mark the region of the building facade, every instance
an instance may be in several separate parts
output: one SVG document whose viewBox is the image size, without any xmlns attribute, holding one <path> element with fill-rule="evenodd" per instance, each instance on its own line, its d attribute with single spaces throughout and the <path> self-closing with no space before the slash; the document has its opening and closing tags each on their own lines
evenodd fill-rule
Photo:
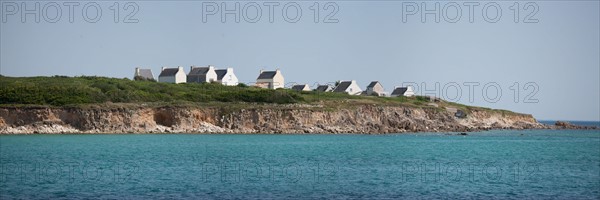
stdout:
<svg viewBox="0 0 600 200">
<path fill-rule="evenodd" d="M 159 82 L 170 83 L 185 83 L 186 81 L 186 75 L 184 71 L 183 67 L 171 68 L 161 67 L 161 72 L 158 79 Z"/>
<path fill-rule="evenodd" d="M 284 88 L 284 78 L 280 70 L 278 69 L 274 71 L 268 71 L 260 70 L 260 74 L 257 78 L 255 86 L 263 88 L 272 89 Z"/>
</svg>

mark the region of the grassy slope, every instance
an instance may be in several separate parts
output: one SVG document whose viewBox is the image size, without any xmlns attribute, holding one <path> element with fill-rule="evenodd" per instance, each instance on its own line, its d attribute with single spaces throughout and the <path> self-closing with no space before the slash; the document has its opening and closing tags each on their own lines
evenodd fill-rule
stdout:
<svg viewBox="0 0 600 200">
<path fill-rule="evenodd" d="M 134 81 L 127 79 L 121 79 L 101 77 L 6 77 L 0 76 L 0 106 L 31 105 L 54 106 L 88 106 L 107 102 L 118 103 L 145 103 L 151 105 L 175 105 L 188 106 L 195 105 L 227 107 L 238 107 L 250 103 L 266 103 L 289 104 L 295 103 L 324 105 L 325 109 L 344 107 L 365 104 L 371 104 L 393 106 L 430 107 L 425 99 L 418 97 L 398 97 L 394 98 L 384 97 L 354 96 L 338 93 L 298 92 L 287 89 L 271 90 L 252 87 L 226 86 L 218 84 L 180 84 L 160 83 L 148 81 Z M 454 107 L 468 112 L 472 110 L 486 110 L 507 113 L 513 113 L 509 111 L 474 107 L 443 101 L 437 103 L 440 109 L 447 107 Z"/>
</svg>

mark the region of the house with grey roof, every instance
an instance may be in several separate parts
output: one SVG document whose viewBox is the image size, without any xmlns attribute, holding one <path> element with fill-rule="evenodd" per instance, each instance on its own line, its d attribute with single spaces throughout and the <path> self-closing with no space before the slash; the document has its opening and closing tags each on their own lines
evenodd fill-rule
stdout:
<svg viewBox="0 0 600 200">
<path fill-rule="evenodd" d="M 309 91 L 311 90 L 309 85 L 307 84 L 301 84 L 299 85 L 295 85 L 291 87 L 292 90 L 299 91 Z"/>
<path fill-rule="evenodd" d="M 221 69 L 215 70 L 215 72 L 217 76 L 217 81 L 224 85 L 230 86 L 234 86 L 238 85 L 239 82 L 237 76 L 234 74 L 233 69 L 234 68 L 227 68 L 225 69 Z"/>
<path fill-rule="evenodd" d="M 320 92 L 329 92 L 333 91 L 333 87 L 330 85 L 318 85 L 316 89 L 315 90 L 315 91 Z"/>
<path fill-rule="evenodd" d="M 142 69 L 136 66 L 134 76 L 134 80 L 155 80 L 151 69 Z"/>
<path fill-rule="evenodd" d="M 333 92 L 346 93 L 352 95 L 359 95 L 363 92 L 362 91 L 354 79 L 350 81 L 340 81 L 333 91 Z"/>
<path fill-rule="evenodd" d="M 158 78 L 159 83 L 160 82 L 171 83 L 185 83 L 186 81 L 186 75 L 184 70 L 183 67 L 171 68 L 161 67 L 161 72 Z"/>
<path fill-rule="evenodd" d="M 284 78 L 280 70 L 276 69 L 275 71 L 268 71 L 260 70 L 259 76 L 257 78 L 255 86 L 263 88 L 271 89 L 284 88 Z"/>
<path fill-rule="evenodd" d="M 187 76 L 187 82 L 190 83 L 209 83 L 214 81 L 215 83 L 217 80 L 217 74 L 216 74 L 214 66 L 209 66 L 207 67 L 200 67 L 192 66 L 190 67 L 190 71 Z"/>
<path fill-rule="evenodd" d="M 407 97 L 414 96 L 414 92 L 412 88 L 413 87 L 407 86 L 409 87 L 397 87 L 395 88 L 390 96 L 392 97 L 405 96 Z"/>
<path fill-rule="evenodd" d="M 365 93 L 366 95 L 373 96 L 385 96 L 385 92 L 383 87 L 379 81 L 372 81 L 367 87 Z"/>
</svg>

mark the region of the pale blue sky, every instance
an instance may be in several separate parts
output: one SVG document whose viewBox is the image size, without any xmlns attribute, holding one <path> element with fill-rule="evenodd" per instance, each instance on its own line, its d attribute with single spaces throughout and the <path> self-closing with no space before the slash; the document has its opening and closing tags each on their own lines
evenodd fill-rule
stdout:
<svg viewBox="0 0 600 200">
<path fill-rule="evenodd" d="M 0 26 L 0 73 L 7 76 L 93 75 L 113 77 L 131 77 L 135 66 L 151 68 L 157 76 L 161 66 L 184 66 L 187 70 L 190 65 L 214 65 L 218 67 L 233 66 L 241 82 L 253 82 L 261 68 L 270 69 L 281 68 L 287 82 L 308 83 L 324 83 L 352 79 L 357 80 L 363 89 L 372 80 L 379 80 L 388 91 L 404 82 L 426 83 L 431 89 L 437 81 L 443 86 L 453 82 L 463 85 L 460 103 L 532 113 L 537 119 L 600 120 L 600 60 L 599 1 L 536 1 L 539 11 L 535 16 L 539 23 L 514 23 L 511 7 L 514 2 L 501 1 L 502 16 L 497 23 L 486 22 L 482 15 L 483 1 L 475 9 L 474 22 L 469 24 L 467 7 L 463 7 L 461 20 L 456 23 L 448 23 L 442 18 L 440 23 L 435 23 L 431 14 L 425 24 L 421 22 L 420 15 L 408 16 L 406 24 L 402 20 L 402 1 L 334 1 L 340 10 L 335 16 L 339 23 L 314 23 L 310 7 L 316 1 L 299 1 L 303 13 L 298 23 L 287 23 L 282 16 L 283 1 L 275 9 L 274 22 L 269 24 L 267 7 L 263 7 L 261 20 L 255 24 L 242 21 L 236 24 L 231 14 L 223 24 L 219 16 L 209 16 L 204 24 L 202 20 L 202 1 L 138 1 L 137 23 L 114 23 L 110 6 L 115 2 L 101 1 L 102 16 L 97 23 L 85 22 L 81 12 L 85 1 L 75 8 L 74 22 L 69 24 L 68 7 L 62 6 L 62 18 L 56 23 L 47 23 L 42 16 L 40 24 L 33 22 L 33 15 L 28 15 L 27 22 L 22 24 L 20 14 L 6 16 Z M 482 86 L 492 82 L 498 83 L 502 89 L 502 97 L 495 103 L 485 101 L 482 95 Z M 539 103 L 524 103 L 523 99 L 531 92 L 522 88 L 529 82 L 535 82 L 540 89 L 534 97 Z M 473 103 L 469 102 L 466 82 L 478 82 Z M 511 87 L 515 81 L 520 83 L 519 102 L 515 104 Z M 521 21 L 531 10 L 521 9 L 520 15 Z M 455 90 L 450 88 L 447 96 L 455 97 Z M 129 12 L 121 9 L 120 20 Z M 321 10 L 321 20 L 330 10 Z M 47 5 L 49 1 L 39 1 L 41 6 Z M 240 0 L 241 7 L 249 3 Z M 442 7 L 449 2 L 439 1 Z M 53 18 L 52 8 L 49 15 Z"/>
</svg>

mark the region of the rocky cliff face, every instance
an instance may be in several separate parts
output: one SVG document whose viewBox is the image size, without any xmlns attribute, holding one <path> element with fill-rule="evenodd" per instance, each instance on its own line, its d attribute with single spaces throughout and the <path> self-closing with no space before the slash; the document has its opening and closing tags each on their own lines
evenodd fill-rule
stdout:
<svg viewBox="0 0 600 200">
<path fill-rule="evenodd" d="M 0 108 L 0 134 L 62 133 L 218 133 L 365 133 L 369 134 L 413 132 L 455 132 L 474 131 L 492 129 L 519 129 L 546 128 L 529 115 L 513 114 L 508 115 L 490 111 L 473 111 L 465 116 L 457 117 L 455 111 L 432 108 L 394 107 L 369 105 L 353 106 L 349 108 L 326 109 L 319 106 L 301 105 L 270 105 L 266 106 L 248 106 L 237 109 L 213 107 L 143 107 L 119 106 L 80 108 L 52 108 L 42 107 L 12 108 Z"/>
</svg>

